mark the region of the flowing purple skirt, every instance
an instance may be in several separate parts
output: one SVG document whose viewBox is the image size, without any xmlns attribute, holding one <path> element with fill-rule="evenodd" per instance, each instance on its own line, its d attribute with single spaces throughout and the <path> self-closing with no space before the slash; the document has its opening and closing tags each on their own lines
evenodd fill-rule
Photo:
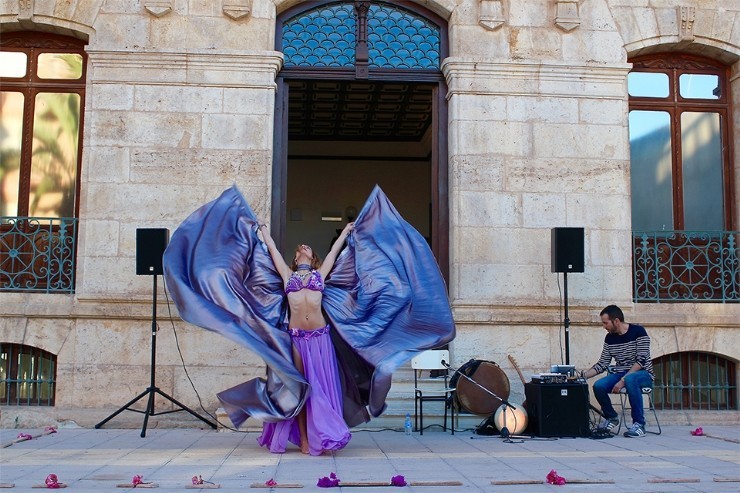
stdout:
<svg viewBox="0 0 740 493">
<path fill-rule="evenodd" d="M 342 401 L 337 360 L 328 326 L 311 331 L 306 331 L 299 329 L 290 329 L 291 339 L 303 361 L 305 378 L 310 385 L 310 393 L 305 405 L 309 451 L 310 455 L 320 455 L 325 450 L 339 450 L 345 447 L 352 437 L 343 417 Z M 286 420 L 264 423 L 262 435 L 257 439 L 260 446 L 266 446 L 272 453 L 284 453 L 288 441 L 300 446 L 300 435 L 298 417 Z"/>
</svg>

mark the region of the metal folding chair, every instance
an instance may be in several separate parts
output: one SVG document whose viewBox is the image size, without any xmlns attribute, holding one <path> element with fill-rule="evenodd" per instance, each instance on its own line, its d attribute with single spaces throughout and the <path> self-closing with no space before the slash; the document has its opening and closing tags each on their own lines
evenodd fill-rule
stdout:
<svg viewBox="0 0 740 493">
<path fill-rule="evenodd" d="M 424 429 L 423 420 L 423 402 L 443 402 L 444 412 L 443 431 L 447 430 L 447 411 L 448 405 L 452 410 L 452 434 L 454 434 L 454 407 L 452 403 L 455 390 L 449 386 L 447 367 L 442 362 L 449 364 L 449 350 L 427 350 L 414 357 L 411 361 L 411 365 L 414 372 L 415 401 L 414 422 L 415 430 L 422 434 Z M 424 372 L 434 370 L 444 370 L 441 377 L 435 378 L 427 378 L 423 377 Z"/>
<path fill-rule="evenodd" d="M 658 430 L 657 432 L 648 430 L 646 425 L 645 431 L 653 434 L 660 435 L 662 431 L 654 404 L 653 393 L 653 387 L 641 387 L 642 397 L 648 396 L 648 406 L 644 408 L 644 412 L 651 411 L 654 417 Z M 619 426 L 616 433 L 618 435 L 621 429 L 622 425 L 625 421 L 626 411 L 630 409 L 628 396 L 625 388 L 624 387 L 620 390 L 619 395 L 621 410 L 621 418 Z"/>
</svg>

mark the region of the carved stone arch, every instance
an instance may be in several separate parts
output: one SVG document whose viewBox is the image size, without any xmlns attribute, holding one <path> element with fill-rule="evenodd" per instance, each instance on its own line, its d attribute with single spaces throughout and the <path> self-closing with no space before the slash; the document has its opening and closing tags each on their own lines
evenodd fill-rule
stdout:
<svg viewBox="0 0 740 493">
<path fill-rule="evenodd" d="M 42 6 L 38 0 L 21 0 L 10 4 L 14 10 L 3 17 L 7 20 L 0 22 L 0 32 L 29 31 L 57 34 L 76 38 L 88 43 L 96 31 L 92 24 L 98 15 L 102 2 L 95 2 L 95 8 L 85 4 L 84 8 L 71 9 L 67 6 L 49 7 L 46 3 Z M 54 4 L 65 4 L 69 3 L 62 0 L 54 0 Z M 51 16 L 47 12 L 52 12 Z"/>
<path fill-rule="evenodd" d="M 426 0 L 409 0 L 409 3 L 413 3 L 438 15 L 448 22 L 456 5 L 456 2 L 450 1 Z M 288 9 L 303 3 L 319 3 L 313 0 L 274 0 L 277 14 L 279 14 Z"/>
<path fill-rule="evenodd" d="M 628 59 L 659 53 L 665 53 L 669 52 L 695 55 L 715 60 L 725 65 L 730 66 L 740 61 L 740 55 L 732 51 L 734 47 L 728 43 L 717 41 L 710 44 L 702 42 L 686 43 L 668 42 L 658 39 L 656 40 L 642 40 L 626 44 L 625 47 Z"/>
</svg>

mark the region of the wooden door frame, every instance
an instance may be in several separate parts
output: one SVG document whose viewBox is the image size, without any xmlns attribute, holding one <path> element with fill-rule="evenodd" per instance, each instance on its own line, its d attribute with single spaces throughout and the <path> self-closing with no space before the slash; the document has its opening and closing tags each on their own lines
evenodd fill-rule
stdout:
<svg viewBox="0 0 740 493">
<path fill-rule="evenodd" d="M 448 176 L 447 117 L 447 88 L 444 80 L 438 80 L 433 90 L 432 123 L 432 144 L 430 164 L 431 182 L 431 248 L 444 279 L 449 284 L 449 221 Z M 287 194 L 288 142 L 288 109 L 289 87 L 285 76 L 279 75 L 277 79 L 277 86 L 274 116 L 272 187 L 271 217 L 272 235 L 281 251 L 285 248 Z M 430 83 L 426 81 L 415 81 L 421 83 Z M 406 84 L 414 81 L 405 80 Z"/>
</svg>

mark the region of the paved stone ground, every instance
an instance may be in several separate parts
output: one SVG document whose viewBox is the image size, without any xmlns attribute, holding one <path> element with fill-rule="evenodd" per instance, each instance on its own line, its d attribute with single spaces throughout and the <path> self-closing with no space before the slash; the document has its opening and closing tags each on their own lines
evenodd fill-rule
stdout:
<svg viewBox="0 0 740 493">
<path fill-rule="evenodd" d="M 303 455 L 295 447 L 282 455 L 274 455 L 258 447 L 255 432 L 243 433 L 190 429 L 148 429 L 144 438 L 135 429 L 61 429 L 56 433 L 43 435 L 41 430 L 0 429 L 0 443 L 7 446 L 0 450 L 0 483 L 11 491 L 31 491 L 34 485 L 42 485 L 48 474 L 55 473 L 69 491 L 119 492 L 132 490 L 117 485 L 130 483 L 136 473 L 166 491 L 190 491 L 191 478 L 196 475 L 220 485 L 219 492 L 267 491 L 251 487 L 273 478 L 280 485 L 303 485 L 302 491 L 327 491 L 316 486 L 317 480 L 334 472 L 344 482 L 388 482 L 393 475 L 403 475 L 407 481 L 459 481 L 460 486 L 411 486 L 404 488 L 357 486 L 336 488 L 332 491 L 508 492 L 598 491 L 602 493 L 623 492 L 740 492 L 740 427 L 711 425 L 704 428 L 705 437 L 692 437 L 689 426 L 664 426 L 662 435 L 633 439 L 618 437 L 602 440 L 584 438 L 528 439 L 507 443 L 499 437 L 482 437 L 465 431 L 453 435 L 434 429 L 410 436 L 394 431 L 355 431 L 351 442 L 345 449 L 332 455 L 313 457 Z M 552 469 L 568 481 L 589 480 L 590 484 L 567 483 L 563 486 L 530 483 L 544 480 Z M 14 443 L 20 432 L 38 437 Z"/>
</svg>

